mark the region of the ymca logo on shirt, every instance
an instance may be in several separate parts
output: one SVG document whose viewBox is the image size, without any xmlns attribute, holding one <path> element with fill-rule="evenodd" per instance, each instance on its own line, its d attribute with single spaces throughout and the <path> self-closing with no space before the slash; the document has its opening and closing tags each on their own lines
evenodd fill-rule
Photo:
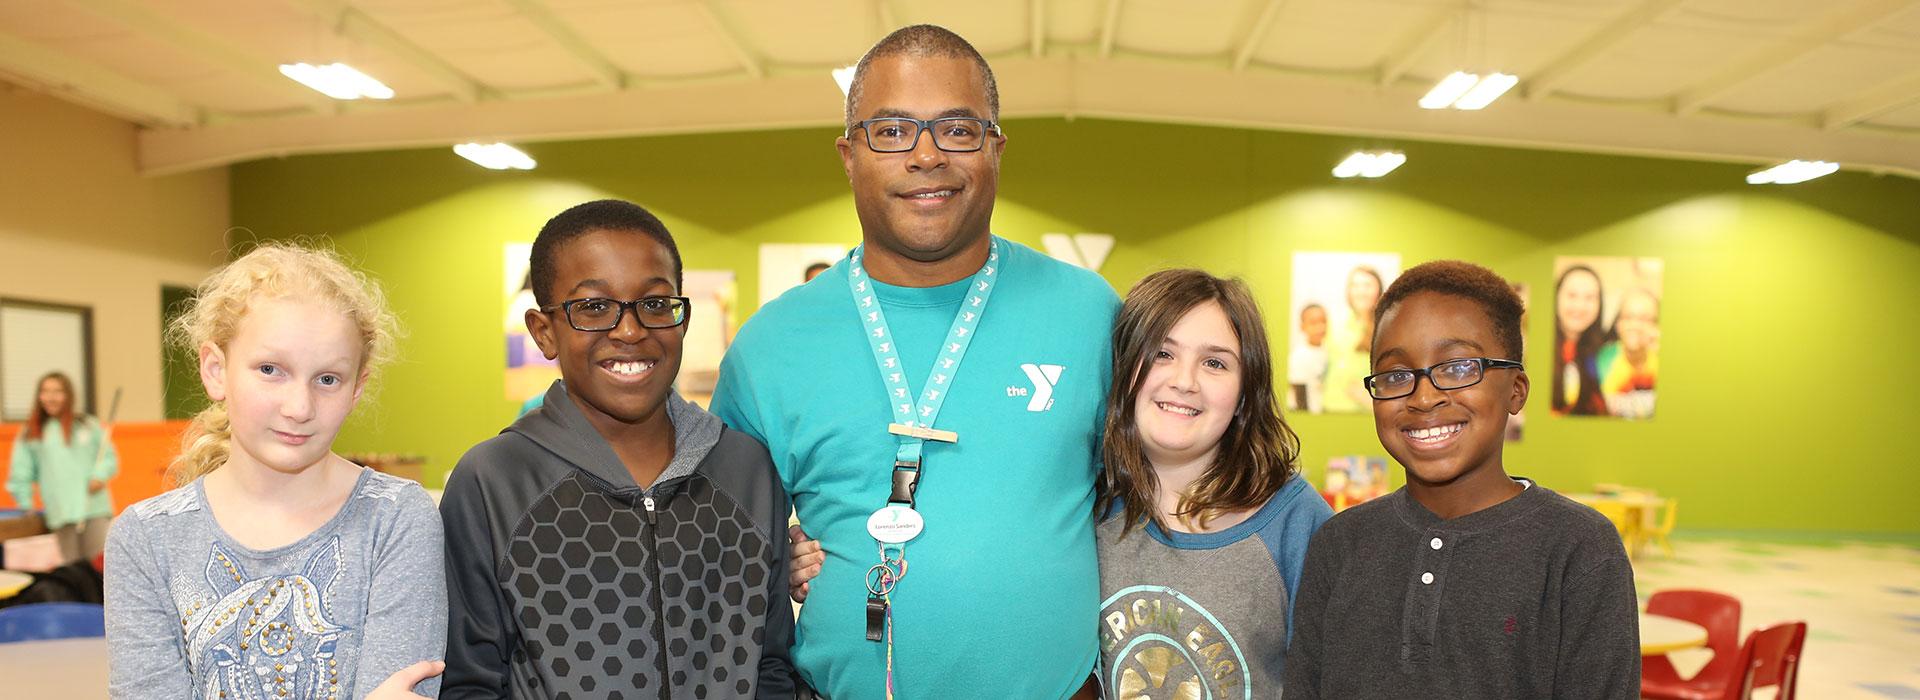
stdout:
<svg viewBox="0 0 1920 700">
<path fill-rule="evenodd" d="M 1065 368 L 1063 365 L 1026 363 L 1019 366 L 1026 376 L 1029 386 L 1011 385 L 1007 388 L 1007 397 L 1012 398 L 1028 398 L 1026 410 L 1030 412 L 1043 412 L 1048 410 L 1054 405 L 1053 394 Z"/>
</svg>

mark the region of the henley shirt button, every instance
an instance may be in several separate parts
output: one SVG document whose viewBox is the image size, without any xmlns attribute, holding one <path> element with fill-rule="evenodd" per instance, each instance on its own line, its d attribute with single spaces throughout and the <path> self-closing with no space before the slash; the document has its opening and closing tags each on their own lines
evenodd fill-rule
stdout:
<svg viewBox="0 0 1920 700">
<path fill-rule="evenodd" d="M 1430 545 L 1432 549 L 1437 550 L 1441 549 L 1443 544 L 1441 538 L 1435 537 L 1430 541 Z"/>
<path fill-rule="evenodd" d="M 1421 580 L 1423 584 L 1431 584 L 1434 580 L 1434 575 L 1430 572 L 1422 573 Z"/>
</svg>

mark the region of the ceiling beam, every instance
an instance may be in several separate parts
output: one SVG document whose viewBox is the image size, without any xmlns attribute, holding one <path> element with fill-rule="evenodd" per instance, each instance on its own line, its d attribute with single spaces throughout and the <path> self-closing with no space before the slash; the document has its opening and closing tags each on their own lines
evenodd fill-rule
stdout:
<svg viewBox="0 0 1920 700">
<path fill-rule="evenodd" d="M 1242 71 L 1249 64 L 1254 54 L 1267 38 L 1281 8 L 1284 4 L 1284 0 L 1267 0 L 1258 17 L 1235 54 L 1232 65 L 1233 71 Z"/>
<path fill-rule="evenodd" d="M 626 87 L 627 80 L 625 72 L 592 47 L 577 33 L 563 21 L 541 0 L 504 0 L 512 7 L 546 34 L 591 74 L 595 82 L 607 88 L 617 90 Z"/>
<path fill-rule="evenodd" d="M 1900 79 L 1881 85 L 1831 106 L 1821 114 L 1821 125 L 1823 129 L 1832 130 L 1840 129 L 1920 101 L 1920 72 L 1913 72 Z"/>
<path fill-rule="evenodd" d="M 456 68 L 441 58 L 366 14 L 340 0 L 286 0 L 293 5 L 310 13 L 328 23 L 341 35 L 383 50 L 422 72 L 446 88 L 455 99 L 464 103 L 472 103 L 497 96 L 477 80 Z"/>
<path fill-rule="evenodd" d="M 1839 11 L 1831 13 L 1785 40 L 1676 96 L 1674 100 L 1674 112 L 1683 116 L 1695 113 L 1710 103 L 1759 78 L 1852 33 L 1864 29 L 1913 6 L 1912 0 L 1860 0 Z"/>
<path fill-rule="evenodd" d="M 1029 0 L 1030 9 L 1030 56 L 1037 58 L 1043 56 L 1045 51 L 1046 30 L 1045 26 L 1046 14 L 1046 5 L 1045 0 Z"/>
<path fill-rule="evenodd" d="M 1111 56 L 1118 28 L 1122 7 L 1123 0 L 1108 0 L 1098 43 L 1098 55 L 1102 60 Z"/>
<path fill-rule="evenodd" d="M 1038 59 L 1008 57 L 995 62 L 1006 118 L 1102 118 L 1352 135 L 1370 141 L 1404 139 L 1741 163 L 1746 168 L 1800 157 L 1844 162 L 1849 170 L 1885 171 L 1920 178 L 1920 138 L 1856 129 L 1827 132 L 1807 124 L 1704 116 L 1684 118 L 1666 112 L 1568 100 L 1519 101 L 1481 112 L 1418 110 L 1419 86 L 1377 87 L 1366 81 L 1342 81 L 1263 70 L 1233 73 L 1212 65 L 1139 60 L 1077 61 L 1069 54 Z M 139 134 L 140 166 L 147 174 L 164 174 L 271 156 L 447 145 L 481 136 L 520 143 L 595 138 L 810 127 L 830 139 L 843 107 L 839 92 L 812 73 L 779 73 L 757 82 L 733 80 L 536 100 L 507 100 L 370 110 L 327 117 L 307 116 L 229 122 L 190 130 L 145 130 Z"/>
<path fill-rule="evenodd" d="M 1527 98 L 1535 100 L 1543 99 L 1557 89 L 1573 73 L 1607 52 L 1643 28 L 1651 24 L 1683 4 L 1687 0 L 1644 0 L 1619 16 L 1579 45 L 1561 55 L 1528 77 L 1523 89 Z"/>
<path fill-rule="evenodd" d="M 171 94 L 97 64 L 76 58 L 6 33 L 0 33 L 0 74 L 12 76 L 27 85 L 59 98 L 78 103 L 136 123 L 159 127 L 186 128 L 198 125 L 202 120 L 201 111 Z"/>
<path fill-rule="evenodd" d="M 91 12 L 184 51 L 204 62 L 251 80 L 260 87 L 319 113 L 332 113 L 336 108 L 336 101 L 291 80 L 277 70 L 280 61 L 257 55 L 221 38 L 186 25 L 170 15 L 155 12 L 142 3 L 125 0 L 68 0 Z"/>
<path fill-rule="evenodd" d="M 1464 11 L 1456 7 L 1444 7 L 1434 10 L 1415 31 L 1404 37 L 1401 43 L 1388 53 L 1377 69 L 1376 83 L 1383 86 L 1391 85 L 1398 81 L 1425 52 L 1444 35 L 1455 22 L 1464 16 Z"/>
<path fill-rule="evenodd" d="M 736 31 L 721 13 L 713 0 L 701 0 L 694 5 L 742 67 L 748 76 L 755 79 L 762 79 L 766 77 L 766 71 L 760 60 L 751 53 Z"/>
</svg>

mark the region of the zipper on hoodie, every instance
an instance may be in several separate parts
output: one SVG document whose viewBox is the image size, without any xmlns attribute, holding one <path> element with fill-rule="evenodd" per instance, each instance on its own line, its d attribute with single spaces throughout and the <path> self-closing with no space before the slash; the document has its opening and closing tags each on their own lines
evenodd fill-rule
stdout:
<svg viewBox="0 0 1920 700">
<path fill-rule="evenodd" d="M 660 700 L 670 700 L 671 678 L 669 674 L 667 658 L 668 653 L 664 627 L 665 612 L 662 590 L 662 568 L 659 561 L 660 528 L 657 522 L 656 500 L 654 496 L 655 488 L 642 491 L 641 501 L 649 528 L 650 551 L 647 559 L 652 581 L 651 591 L 653 615 L 652 631 L 656 648 L 657 667 Z"/>
</svg>

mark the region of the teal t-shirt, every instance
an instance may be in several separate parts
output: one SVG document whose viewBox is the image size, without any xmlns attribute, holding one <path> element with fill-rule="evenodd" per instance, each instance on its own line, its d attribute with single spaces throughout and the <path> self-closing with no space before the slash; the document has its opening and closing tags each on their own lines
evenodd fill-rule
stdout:
<svg viewBox="0 0 1920 700">
<path fill-rule="evenodd" d="M 1001 239 L 998 281 L 934 427 L 959 433 L 957 444 L 927 443 L 917 498 L 927 529 L 907 546 L 908 572 L 894 592 L 894 689 L 901 698 L 1062 698 L 1081 687 L 1096 664 L 1099 587 L 1092 510 L 1102 415 L 1110 373 L 1110 333 L 1119 299 L 1104 279 Z M 713 413 L 767 445 L 803 525 L 829 555 L 798 618 L 792 660 L 808 683 L 835 700 L 883 697 L 885 689 L 885 645 L 866 640 L 864 572 L 878 561 L 876 544 L 864 528 L 868 515 L 886 503 L 897 440 L 886 431 L 894 416 L 849 288 L 846 258 L 812 281 L 784 294 L 749 319 L 726 354 L 712 403 Z M 874 285 L 912 389 L 919 393 L 970 283 L 963 281 L 930 289 Z"/>
</svg>

